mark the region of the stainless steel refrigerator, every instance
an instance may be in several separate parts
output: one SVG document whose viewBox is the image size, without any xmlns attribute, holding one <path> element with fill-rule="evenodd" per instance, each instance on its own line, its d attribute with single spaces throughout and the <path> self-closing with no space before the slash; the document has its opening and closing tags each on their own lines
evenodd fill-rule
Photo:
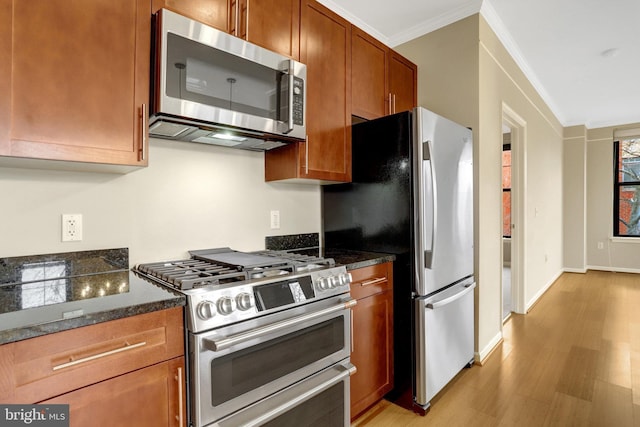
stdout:
<svg viewBox="0 0 640 427">
<path fill-rule="evenodd" d="M 472 134 L 469 129 L 425 109 L 419 107 L 414 110 L 352 125 L 353 182 L 348 184 L 323 186 L 323 212 L 324 244 L 326 248 L 361 250 L 395 254 L 394 271 L 394 361 L 395 388 L 388 398 L 405 402 L 408 394 L 412 397 L 413 410 L 424 413 L 429 407 L 431 399 L 463 368 L 472 364 L 474 356 L 474 290 L 473 207 L 473 160 Z"/>
</svg>

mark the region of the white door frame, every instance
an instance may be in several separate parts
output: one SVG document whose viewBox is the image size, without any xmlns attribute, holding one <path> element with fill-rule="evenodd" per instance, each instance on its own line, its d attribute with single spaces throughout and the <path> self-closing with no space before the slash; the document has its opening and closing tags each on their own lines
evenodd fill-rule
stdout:
<svg viewBox="0 0 640 427">
<path fill-rule="evenodd" d="M 502 106 L 502 122 L 511 128 L 511 150 L 512 154 L 511 199 L 511 219 L 512 223 L 511 238 L 511 285 L 512 311 L 521 314 L 526 314 L 525 290 L 526 286 L 526 262 L 526 250 L 525 239 L 527 227 L 526 220 L 526 190 L 527 186 L 526 177 L 527 156 L 526 137 L 526 121 L 503 101 Z"/>
</svg>

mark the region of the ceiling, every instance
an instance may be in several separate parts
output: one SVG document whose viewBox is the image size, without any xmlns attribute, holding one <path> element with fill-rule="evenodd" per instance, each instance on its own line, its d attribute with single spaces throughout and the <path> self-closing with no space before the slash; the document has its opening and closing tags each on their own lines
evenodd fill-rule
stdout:
<svg viewBox="0 0 640 427">
<path fill-rule="evenodd" d="M 480 12 L 560 121 L 564 126 L 585 125 L 589 128 L 612 126 L 640 122 L 640 33 L 637 28 L 640 15 L 640 0 L 535 0 L 404 0 L 400 1 L 378 0 L 318 0 L 323 4 L 389 46 L 393 47 L 476 13 Z"/>
</svg>

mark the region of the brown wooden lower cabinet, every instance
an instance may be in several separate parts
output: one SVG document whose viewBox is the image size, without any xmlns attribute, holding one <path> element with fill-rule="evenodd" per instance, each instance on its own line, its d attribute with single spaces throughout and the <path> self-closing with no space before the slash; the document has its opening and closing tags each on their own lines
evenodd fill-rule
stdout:
<svg viewBox="0 0 640 427">
<path fill-rule="evenodd" d="M 351 285 L 351 293 L 353 298 L 357 299 L 357 305 L 352 309 L 353 323 L 353 349 L 350 362 L 356 366 L 357 372 L 351 376 L 351 416 L 352 420 L 378 401 L 393 388 L 394 381 L 393 362 L 393 288 L 392 263 L 389 262 L 350 271 L 354 280 Z"/>
<path fill-rule="evenodd" d="M 70 423 L 71 427 L 92 426 L 186 427 L 186 408 L 183 316 L 182 307 L 175 307 L 41 336 L 0 346 L 0 403 L 29 404 L 33 403 L 70 404 Z"/>
<path fill-rule="evenodd" d="M 185 426 L 186 416 L 184 385 L 184 358 L 180 357 L 123 375 L 41 402 L 43 404 L 69 404 L 70 409 L 69 416 L 71 427 L 98 426 L 112 427 L 117 426 L 155 427 L 162 426 Z"/>
</svg>

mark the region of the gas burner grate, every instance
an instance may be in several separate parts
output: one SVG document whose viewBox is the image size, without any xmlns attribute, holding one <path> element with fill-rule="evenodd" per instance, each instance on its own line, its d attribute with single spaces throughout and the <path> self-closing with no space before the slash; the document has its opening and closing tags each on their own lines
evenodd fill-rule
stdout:
<svg viewBox="0 0 640 427">
<path fill-rule="evenodd" d="M 190 259 L 184 260 L 144 264 L 138 265 L 137 270 L 150 276 L 156 277 L 176 289 L 185 290 L 203 286 L 216 285 L 247 280 L 249 275 L 247 273 L 227 266 L 219 265 L 204 261 Z"/>
<path fill-rule="evenodd" d="M 293 252 L 272 250 L 266 250 L 264 251 L 254 252 L 256 254 L 285 259 L 292 263 L 296 272 L 310 270 L 314 269 L 331 267 L 335 266 L 335 261 L 331 258 L 323 258 L 318 256 L 302 254 Z"/>
</svg>

